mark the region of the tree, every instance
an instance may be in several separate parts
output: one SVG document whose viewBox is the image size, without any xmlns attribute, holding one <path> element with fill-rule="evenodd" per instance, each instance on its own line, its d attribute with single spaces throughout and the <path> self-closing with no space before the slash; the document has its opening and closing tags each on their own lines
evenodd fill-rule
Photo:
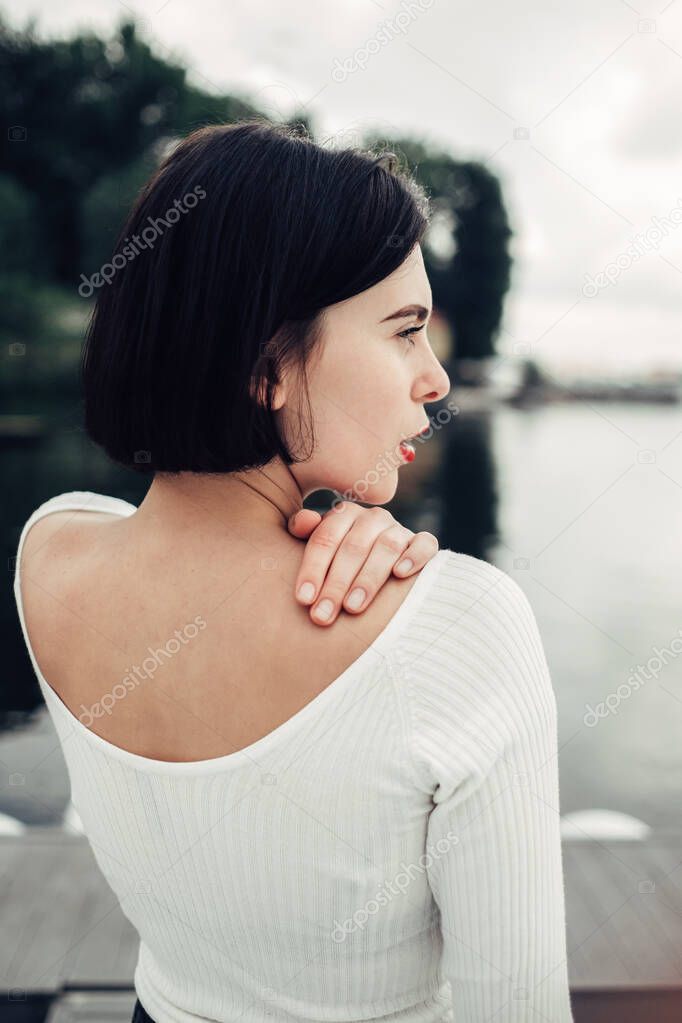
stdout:
<svg viewBox="0 0 682 1023">
<path fill-rule="evenodd" d="M 0 172 L 13 178 L 37 200 L 37 210 L 46 244 L 51 275 L 57 282 L 73 287 L 82 269 L 82 238 L 81 205 L 83 198 L 99 179 L 116 173 L 144 153 L 163 136 L 183 133 L 196 126 L 216 120 L 233 120 L 253 112 L 249 105 L 230 97 L 210 96 L 188 85 L 185 69 L 154 55 L 148 45 L 136 35 L 134 22 L 124 22 L 109 41 L 85 33 L 68 40 L 38 40 L 33 20 L 22 30 L 12 30 L 0 17 L 0 106 L 3 122 L 10 129 L 3 134 Z"/>
</svg>

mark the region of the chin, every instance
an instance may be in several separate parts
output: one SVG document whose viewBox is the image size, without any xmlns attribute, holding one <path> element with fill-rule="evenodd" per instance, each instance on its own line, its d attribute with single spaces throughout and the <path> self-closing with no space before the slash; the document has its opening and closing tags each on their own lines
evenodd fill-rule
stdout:
<svg viewBox="0 0 682 1023">
<path fill-rule="evenodd" d="M 342 492 L 344 497 L 353 501 L 371 505 L 382 505 L 390 501 L 395 495 L 398 485 L 398 471 L 394 471 L 380 476 L 375 480 L 373 474 L 369 480 L 363 479 L 359 485 L 356 480 Z"/>
<path fill-rule="evenodd" d="M 395 496 L 398 485 L 399 467 L 386 463 L 381 464 L 375 469 L 368 470 L 366 462 L 351 468 L 350 472 L 337 469 L 317 474 L 315 489 L 330 490 L 335 494 L 333 506 L 345 501 L 370 505 L 382 505 L 388 502 Z"/>
</svg>

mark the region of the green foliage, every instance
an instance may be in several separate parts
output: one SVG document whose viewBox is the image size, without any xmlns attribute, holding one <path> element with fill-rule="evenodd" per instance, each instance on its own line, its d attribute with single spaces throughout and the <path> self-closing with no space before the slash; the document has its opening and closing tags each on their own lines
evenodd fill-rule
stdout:
<svg viewBox="0 0 682 1023">
<path fill-rule="evenodd" d="M 87 33 L 68 40 L 38 40 L 32 24 L 23 30 L 13 30 L 0 21 L 0 110 L 3 123 L 17 128 L 13 139 L 3 134 L 0 170 L 35 197 L 46 246 L 47 265 L 54 280 L 75 288 L 83 263 L 82 199 L 103 177 L 114 178 L 149 151 L 160 138 L 183 134 L 200 124 L 234 119 L 254 111 L 241 101 L 203 93 L 187 84 L 186 70 L 154 54 L 147 43 L 137 36 L 134 22 L 123 23 L 109 41 Z"/>
<path fill-rule="evenodd" d="M 80 340 L 91 308 L 58 286 L 43 282 L 24 272 L 0 274 L 0 396 L 4 399 L 19 393 L 34 395 L 54 393 L 58 391 L 76 391 L 79 385 L 77 370 L 80 351 Z"/>
<path fill-rule="evenodd" d="M 85 196 L 82 205 L 82 261 L 80 269 L 87 277 L 111 258 L 115 243 L 127 215 L 137 195 L 156 167 L 155 153 L 149 151 L 123 168 L 109 175 L 101 177 Z"/>
<path fill-rule="evenodd" d="M 4 347 L 16 341 L 24 342 L 42 330 L 46 318 L 47 310 L 42 291 L 34 278 L 26 272 L 15 272 L 0 274 L 0 337 Z"/>
<path fill-rule="evenodd" d="M 185 69 L 153 53 L 148 44 L 138 37 L 134 23 L 123 23 L 108 40 L 87 33 L 65 40 L 38 39 L 33 21 L 21 30 L 10 28 L 0 16 L 0 111 L 7 127 L 0 141 L 0 383 L 3 393 L 78 386 L 79 344 L 91 307 L 76 294 L 81 272 L 90 273 L 110 258 L 115 239 L 139 189 L 154 170 L 164 143 L 206 123 L 229 122 L 259 113 L 242 99 L 205 93 L 188 83 Z"/>
<path fill-rule="evenodd" d="M 38 275 L 45 272 L 47 264 L 37 211 L 37 204 L 34 196 L 14 180 L 6 175 L 0 175 L 0 272 L 5 273 L 19 272 L 31 267 L 31 272 Z"/>
</svg>

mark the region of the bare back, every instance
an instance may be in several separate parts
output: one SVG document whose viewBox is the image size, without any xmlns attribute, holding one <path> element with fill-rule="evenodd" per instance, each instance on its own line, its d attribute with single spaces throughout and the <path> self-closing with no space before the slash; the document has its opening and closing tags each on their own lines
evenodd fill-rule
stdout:
<svg viewBox="0 0 682 1023">
<path fill-rule="evenodd" d="M 141 756 L 174 762 L 210 759 L 245 749 L 292 717 L 350 666 L 384 629 L 420 575 L 387 581 L 366 612 L 356 616 L 343 611 L 331 626 L 317 627 L 294 598 L 294 585 L 304 549 L 303 542 L 287 535 L 277 539 L 277 548 L 260 550 L 231 539 L 220 550 L 195 535 L 163 538 L 137 531 L 133 543 L 129 519 L 102 512 L 60 511 L 40 519 L 27 533 L 21 564 L 21 589 L 28 632 L 41 672 L 75 716 L 105 740 Z"/>
</svg>

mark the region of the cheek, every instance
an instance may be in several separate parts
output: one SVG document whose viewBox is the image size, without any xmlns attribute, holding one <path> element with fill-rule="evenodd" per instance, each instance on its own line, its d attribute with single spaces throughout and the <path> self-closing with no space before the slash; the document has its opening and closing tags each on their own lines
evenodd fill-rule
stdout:
<svg viewBox="0 0 682 1023">
<path fill-rule="evenodd" d="M 405 409 L 409 406 L 410 382 L 400 341 L 360 335 L 350 330 L 335 332 L 329 340 L 319 360 L 308 372 L 309 390 L 316 446 L 311 463 L 306 470 L 317 485 L 335 490 L 345 495 L 359 485 L 369 503 L 382 503 L 391 499 L 397 485 L 398 471 L 402 462 L 397 446 L 397 438 L 412 425 L 404 423 Z"/>
<path fill-rule="evenodd" d="M 401 432 L 401 410 L 403 416 L 409 390 L 405 375 L 397 360 L 377 346 L 376 353 L 361 352 L 328 366 L 316 381 L 315 392 L 316 405 L 315 416 L 316 430 L 320 438 L 320 449 L 353 450 L 353 462 L 363 463 L 376 460 Z"/>
<path fill-rule="evenodd" d="M 349 499 L 374 504 L 381 504 L 391 500 L 397 487 L 399 470 L 403 462 L 395 441 L 400 432 L 399 415 L 394 391 L 388 390 L 385 394 L 380 387 L 363 390 L 364 382 L 360 381 L 354 391 L 346 391 L 342 398 L 344 405 L 325 401 L 324 416 L 315 419 L 316 447 L 314 471 L 316 478 L 324 481 L 323 485 Z"/>
</svg>

